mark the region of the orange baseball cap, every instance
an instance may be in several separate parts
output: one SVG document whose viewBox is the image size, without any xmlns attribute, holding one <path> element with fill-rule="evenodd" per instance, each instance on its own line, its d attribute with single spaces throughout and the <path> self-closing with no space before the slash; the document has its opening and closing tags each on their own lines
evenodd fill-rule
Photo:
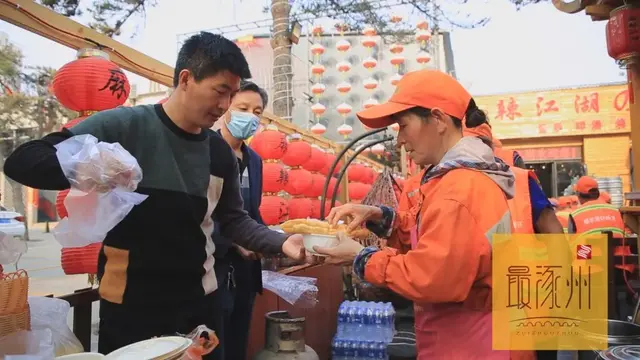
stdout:
<svg viewBox="0 0 640 360">
<path fill-rule="evenodd" d="M 491 127 L 488 123 L 484 123 L 474 128 L 467 128 L 465 125 L 463 131 L 463 136 L 482 137 L 486 138 L 492 141 L 493 143 L 493 137 Z"/>
<path fill-rule="evenodd" d="M 358 117 L 363 124 L 370 128 L 381 128 L 386 127 L 394 123 L 391 115 L 416 107 L 421 107 L 429 109 L 438 108 L 447 114 L 463 121 L 472 97 L 469 93 L 459 82 L 449 75 L 437 70 L 427 69 L 406 73 L 398 83 L 395 92 L 389 100 L 385 103 L 371 107 L 357 113 Z"/>
<path fill-rule="evenodd" d="M 597 189 L 598 189 L 598 185 L 597 181 L 593 178 L 588 176 L 582 176 L 578 181 L 575 186 L 575 190 L 577 193 L 584 194 L 588 194 L 590 190 Z"/>
</svg>

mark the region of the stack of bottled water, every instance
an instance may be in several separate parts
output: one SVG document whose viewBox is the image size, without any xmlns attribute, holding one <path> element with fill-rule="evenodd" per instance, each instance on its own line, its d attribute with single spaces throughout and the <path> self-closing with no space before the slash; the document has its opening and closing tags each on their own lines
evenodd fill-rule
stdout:
<svg viewBox="0 0 640 360">
<path fill-rule="evenodd" d="M 391 303 L 368 302 L 358 301 L 345 301 L 340 306 L 338 312 L 338 328 L 332 344 L 332 360 L 388 360 L 387 345 L 393 340 L 394 334 L 395 311 Z"/>
</svg>

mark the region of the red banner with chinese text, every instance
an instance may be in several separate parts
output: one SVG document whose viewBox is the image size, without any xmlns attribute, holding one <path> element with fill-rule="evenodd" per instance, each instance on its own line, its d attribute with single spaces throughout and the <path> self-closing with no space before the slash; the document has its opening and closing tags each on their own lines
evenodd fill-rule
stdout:
<svg viewBox="0 0 640 360">
<path fill-rule="evenodd" d="M 608 85 L 596 87 L 573 89 L 567 89 L 473 97 L 477 104 L 482 110 L 486 111 L 495 137 L 502 139 L 524 138 L 550 136 L 590 135 L 599 134 L 622 133 L 630 131 L 629 103 L 628 85 Z"/>
</svg>

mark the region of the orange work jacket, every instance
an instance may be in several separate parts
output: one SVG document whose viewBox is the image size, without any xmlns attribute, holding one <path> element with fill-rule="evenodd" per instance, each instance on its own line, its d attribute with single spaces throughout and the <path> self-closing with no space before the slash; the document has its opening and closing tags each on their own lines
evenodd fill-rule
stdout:
<svg viewBox="0 0 640 360">
<path fill-rule="evenodd" d="M 394 235 L 389 240 L 387 244 L 389 246 L 398 249 L 402 253 L 406 253 L 417 240 L 417 230 L 415 221 L 415 217 L 408 216 L 407 221 L 399 223 Z M 401 194 L 399 200 L 398 213 L 405 213 L 418 206 L 419 206 L 420 194 L 420 186 L 422 178 L 426 170 L 423 170 L 412 176 L 406 180 Z"/>
<path fill-rule="evenodd" d="M 386 287 L 402 296 L 415 302 L 415 325 L 419 358 L 441 358 L 444 353 L 447 359 L 474 359 L 507 360 L 513 357 L 513 352 L 492 350 L 492 252 L 491 245 L 493 234 L 510 233 L 511 221 L 505 194 L 493 180 L 483 173 L 469 169 L 455 169 L 440 177 L 431 179 L 420 187 L 420 204 L 418 228 L 418 242 L 415 249 L 401 256 L 395 249 L 386 248 L 373 254 L 366 264 L 364 280 L 378 287 Z M 465 346 L 460 346 L 460 339 L 464 339 Z M 532 359 L 530 355 L 518 359 Z"/>
<path fill-rule="evenodd" d="M 556 212 L 556 215 L 558 219 L 562 226 L 565 233 L 568 233 L 568 226 L 570 211 L 562 210 L 564 211 L 560 211 Z"/>
<path fill-rule="evenodd" d="M 578 209 L 573 211 L 570 215 L 575 225 L 575 233 L 581 235 L 597 234 L 610 230 L 615 238 L 621 238 L 625 235 L 624 231 L 625 227 L 622 216 L 617 208 L 598 199 L 584 203 Z M 630 246 L 617 246 L 614 250 L 614 256 L 630 255 Z M 633 264 L 627 264 L 623 265 L 616 265 L 617 268 L 633 272 L 636 266 Z"/>
<path fill-rule="evenodd" d="M 497 147 L 495 148 L 494 149 L 494 154 L 499 158 L 505 162 L 507 164 L 512 167 L 514 167 L 514 156 L 515 150 L 505 149 L 501 147 Z"/>
<path fill-rule="evenodd" d="M 529 190 L 529 178 L 535 179 L 535 175 L 530 171 L 514 167 L 510 167 L 515 176 L 515 194 L 513 198 L 508 200 L 508 204 L 513 224 L 512 233 L 517 234 L 531 234 L 535 233 L 532 215 L 532 209 Z"/>
</svg>

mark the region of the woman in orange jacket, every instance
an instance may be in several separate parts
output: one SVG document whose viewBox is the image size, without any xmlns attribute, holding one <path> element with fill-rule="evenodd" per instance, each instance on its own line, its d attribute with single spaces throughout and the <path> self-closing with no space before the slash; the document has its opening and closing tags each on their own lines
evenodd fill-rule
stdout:
<svg viewBox="0 0 640 360">
<path fill-rule="evenodd" d="M 415 222 L 418 227 L 418 240 L 416 248 L 403 255 L 390 248 L 363 247 L 357 242 L 341 234 L 339 244 L 333 248 L 315 248 L 318 252 L 327 255 L 327 262 L 336 264 L 353 263 L 354 270 L 360 278 L 376 286 L 385 287 L 415 302 L 415 315 L 418 359 L 460 359 L 509 360 L 512 352 L 492 350 L 492 278 L 491 245 L 493 234 L 510 234 L 511 222 L 507 199 L 513 197 L 514 177 L 508 165 L 495 157 L 491 149 L 478 138 L 462 136 L 463 125 L 472 128 L 487 122 L 485 113 L 479 109 L 469 93 L 451 76 L 435 70 L 421 70 L 405 74 L 389 102 L 360 112 L 358 116 L 364 125 L 373 128 L 387 127 L 396 121 L 400 126 L 398 139 L 416 163 L 422 165 L 433 164 L 423 174 L 417 203 L 408 212 L 394 212 L 391 208 L 351 204 L 332 209 L 327 220 L 335 224 L 339 219 L 352 218 L 347 228 L 353 229 L 366 222 L 369 229 L 382 236 L 390 236 L 394 229 Z M 534 358 L 528 351 L 523 358 Z"/>
</svg>

